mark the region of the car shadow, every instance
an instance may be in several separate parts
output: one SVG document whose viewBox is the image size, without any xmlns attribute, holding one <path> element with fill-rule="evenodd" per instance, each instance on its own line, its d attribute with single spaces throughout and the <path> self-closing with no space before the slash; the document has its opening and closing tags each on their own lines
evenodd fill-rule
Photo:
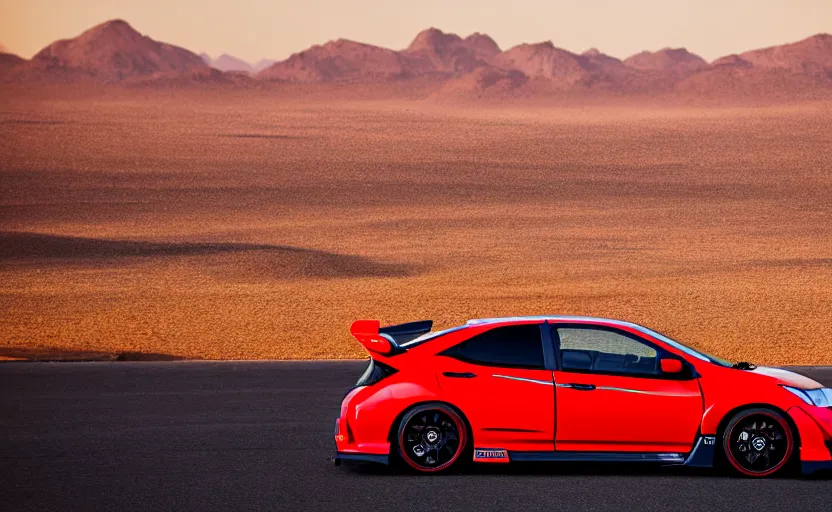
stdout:
<svg viewBox="0 0 832 512">
<path fill-rule="evenodd" d="M 453 473 L 458 476 L 488 476 L 492 475 L 507 476 L 558 476 L 562 477 L 607 476 L 679 476 L 720 479 L 753 480 L 746 477 L 730 474 L 719 469 L 703 468 L 694 468 L 682 466 L 665 466 L 654 464 L 601 463 L 564 463 L 524 462 L 509 464 L 472 464 Z M 407 468 L 368 463 L 348 463 L 341 467 L 352 474 L 370 476 L 391 476 L 395 475 L 428 476 L 415 474 Z M 805 476 L 798 473 L 785 475 L 777 478 L 792 480 L 832 480 L 832 472 L 819 472 L 809 476 Z"/>
</svg>

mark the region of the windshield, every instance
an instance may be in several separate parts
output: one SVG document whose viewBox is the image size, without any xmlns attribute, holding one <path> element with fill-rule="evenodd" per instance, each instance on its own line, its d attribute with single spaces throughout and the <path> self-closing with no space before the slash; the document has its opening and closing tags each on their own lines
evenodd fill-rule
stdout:
<svg viewBox="0 0 832 512">
<path fill-rule="evenodd" d="M 732 363 L 720 358 L 700 352 L 678 342 L 662 334 L 645 327 L 635 324 L 631 324 L 640 331 L 665 343 L 693 357 L 724 367 L 732 367 Z"/>
</svg>

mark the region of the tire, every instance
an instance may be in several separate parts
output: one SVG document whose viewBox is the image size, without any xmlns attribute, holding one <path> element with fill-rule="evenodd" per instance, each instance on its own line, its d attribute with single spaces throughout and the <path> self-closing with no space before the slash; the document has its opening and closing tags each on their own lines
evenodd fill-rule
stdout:
<svg viewBox="0 0 832 512">
<path fill-rule="evenodd" d="M 773 410 L 764 408 L 753 408 L 738 412 L 730 420 L 723 433 L 723 454 L 730 467 L 738 474 L 748 477 L 765 477 L 780 473 L 789 466 L 795 452 L 795 436 L 789 424 L 783 415 Z"/>
<path fill-rule="evenodd" d="M 466 422 L 451 406 L 440 403 L 428 403 L 416 407 L 407 412 L 400 421 L 396 438 L 399 459 L 411 469 L 421 473 L 445 473 L 458 466 L 463 459 L 462 455 L 466 452 L 469 437 Z"/>
</svg>

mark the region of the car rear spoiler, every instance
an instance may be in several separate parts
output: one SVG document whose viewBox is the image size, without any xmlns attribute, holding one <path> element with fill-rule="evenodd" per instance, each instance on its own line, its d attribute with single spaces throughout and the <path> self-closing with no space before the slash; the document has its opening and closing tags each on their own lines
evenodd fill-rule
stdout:
<svg viewBox="0 0 832 512">
<path fill-rule="evenodd" d="M 381 327 L 379 320 L 357 320 L 352 325 L 350 330 L 352 335 L 367 349 L 371 356 L 375 354 L 386 356 L 392 356 L 407 351 L 401 345 L 431 331 L 433 320 L 419 321 Z"/>
</svg>

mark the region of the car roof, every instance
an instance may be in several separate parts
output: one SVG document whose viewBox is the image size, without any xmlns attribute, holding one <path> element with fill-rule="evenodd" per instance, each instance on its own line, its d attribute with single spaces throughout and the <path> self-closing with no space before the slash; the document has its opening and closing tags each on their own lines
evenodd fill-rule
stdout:
<svg viewBox="0 0 832 512">
<path fill-rule="evenodd" d="M 660 333 L 641 325 L 620 320 L 598 317 L 566 315 L 540 315 L 538 316 L 521 316 L 471 319 L 464 324 L 441 331 L 433 331 L 402 345 L 404 347 L 421 344 L 446 334 L 456 331 L 477 326 L 524 322 L 538 322 L 567 323 L 571 322 L 582 323 L 594 323 L 608 326 L 625 327 L 632 329 L 657 339 L 668 345 L 693 357 L 706 361 L 713 362 L 711 356 L 707 356 Z"/>
<path fill-rule="evenodd" d="M 502 317 L 474 319 L 469 320 L 464 324 L 438 331 L 432 331 L 401 345 L 406 348 L 412 347 L 453 332 L 473 327 L 487 325 L 509 324 L 519 322 L 541 322 L 545 321 L 552 322 L 575 322 L 598 323 L 610 326 L 627 327 L 645 332 L 645 328 L 639 325 L 619 320 L 605 318 L 584 316 L 556 315 L 544 315 L 540 316 L 524 316 Z"/>
<path fill-rule="evenodd" d="M 569 322 L 584 322 L 603 323 L 609 325 L 637 328 L 641 326 L 632 323 L 619 320 L 606 318 L 585 316 L 557 315 L 542 315 L 540 316 L 525 316 L 503 317 L 475 319 L 468 320 L 465 324 L 471 326 L 530 321 Z"/>
</svg>

